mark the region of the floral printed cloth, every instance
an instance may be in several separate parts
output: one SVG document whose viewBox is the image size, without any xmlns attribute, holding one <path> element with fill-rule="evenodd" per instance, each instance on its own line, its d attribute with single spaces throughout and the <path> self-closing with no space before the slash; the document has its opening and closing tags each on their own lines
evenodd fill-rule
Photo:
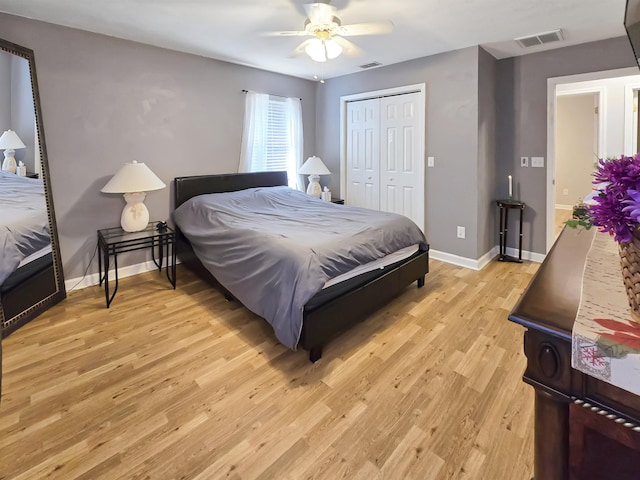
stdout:
<svg viewBox="0 0 640 480">
<path fill-rule="evenodd" d="M 572 334 L 572 367 L 578 370 L 640 396 L 640 325 L 630 321 L 630 311 L 621 272 L 618 245 L 612 237 L 597 232 L 587 256 L 583 278 L 581 300 Z"/>
</svg>

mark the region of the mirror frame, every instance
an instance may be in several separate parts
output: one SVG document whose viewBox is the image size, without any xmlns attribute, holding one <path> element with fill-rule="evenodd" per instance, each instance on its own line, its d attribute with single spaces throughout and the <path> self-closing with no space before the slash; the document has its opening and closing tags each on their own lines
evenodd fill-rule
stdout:
<svg viewBox="0 0 640 480">
<path fill-rule="evenodd" d="M 11 318 L 4 318 L 4 308 L 2 308 L 2 299 L 0 294 L 0 322 L 1 338 L 5 337 L 65 298 L 66 294 L 55 215 L 50 178 L 40 99 L 36 72 L 34 51 L 30 49 L 10 42 L 0 38 L 0 50 L 28 60 L 35 115 L 36 129 L 40 150 L 41 169 L 40 173 L 44 188 L 51 241 L 52 258 L 55 283 L 54 293 L 46 294 L 43 298 L 36 288 L 26 292 L 34 300 L 30 306 Z"/>
</svg>

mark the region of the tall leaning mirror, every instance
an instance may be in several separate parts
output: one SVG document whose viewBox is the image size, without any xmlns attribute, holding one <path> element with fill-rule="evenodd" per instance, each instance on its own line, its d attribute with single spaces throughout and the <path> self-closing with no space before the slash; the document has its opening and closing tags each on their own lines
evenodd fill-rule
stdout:
<svg viewBox="0 0 640 480">
<path fill-rule="evenodd" d="M 33 50 L 0 39 L 0 153 L 1 168 L 0 173 L 0 318 L 2 339 L 66 297 L 53 204 L 43 123 Z"/>
</svg>

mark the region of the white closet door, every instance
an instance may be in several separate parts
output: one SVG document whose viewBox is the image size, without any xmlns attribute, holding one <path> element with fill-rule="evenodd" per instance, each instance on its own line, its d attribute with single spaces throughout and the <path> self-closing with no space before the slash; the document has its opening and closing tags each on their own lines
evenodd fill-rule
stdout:
<svg viewBox="0 0 640 480">
<path fill-rule="evenodd" d="M 380 117 L 380 135 L 382 143 L 380 155 L 380 210 L 392 212 L 404 215 L 411 219 L 424 231 L 424 123 L 423 118 L 424 106 L 420 104 L 421 94 L 412 93 L 381 98 Z"/>
<path fill-rule="evenodd" d="M 380 206 L 380 185 L 379 181 L 380 171 L 380 105 L 379 98 L 347 103 L 347 121 L 346 125 L 347 145 L 347 173 L 346 196 L 350 205 L 379 210 Z"/>
</svg>

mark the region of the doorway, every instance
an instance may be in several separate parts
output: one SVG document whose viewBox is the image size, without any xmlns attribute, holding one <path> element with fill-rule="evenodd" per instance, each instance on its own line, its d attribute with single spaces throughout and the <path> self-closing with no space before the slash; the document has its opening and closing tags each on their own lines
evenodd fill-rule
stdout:
<svg viewBox="0 0 640 480">
<path fill-rule="evenodd" d="M 600 148 L 599 144 L 600 136 L 599 120 L 601 89 L 597 89 L 593 91 L 565 91 L 557 93 L 556 108 L 555 183 L 554 234 L 556 239 L 560 233 L 566 220 L 571 218 L 574 205 L 579 202 L 592 191 L 592 173 L 599 157 Z"/>
<path fill-rule="evenodd" d="M 622 69 L 552 78 L 547 79 L 547 144 L 546 199 L 546 252 L 550 250 L 556 240 L 556 204 L 565 205 L 576 201 L 581 196 L 571 195 L 571 187 L 563 187 L 556 196 L 557 161 L 556 157 L 557 139 L 557 114 L 558 98 L 567 95 L 598 94 L 597 137 L 597 158 L 615 157 L 624 153 L 629 154 L 632 147 L 632 106 L 627 99 L 633 98 L 633 90 L 629 85 L 639 85 L 636 89 L 640 89 L 640 77 L 636 66 Z M 569 188 L 569 192 L 565 199 L 564 188 Z M 584 143 L 591 144 L 591 139 Z"/>
</svg>

